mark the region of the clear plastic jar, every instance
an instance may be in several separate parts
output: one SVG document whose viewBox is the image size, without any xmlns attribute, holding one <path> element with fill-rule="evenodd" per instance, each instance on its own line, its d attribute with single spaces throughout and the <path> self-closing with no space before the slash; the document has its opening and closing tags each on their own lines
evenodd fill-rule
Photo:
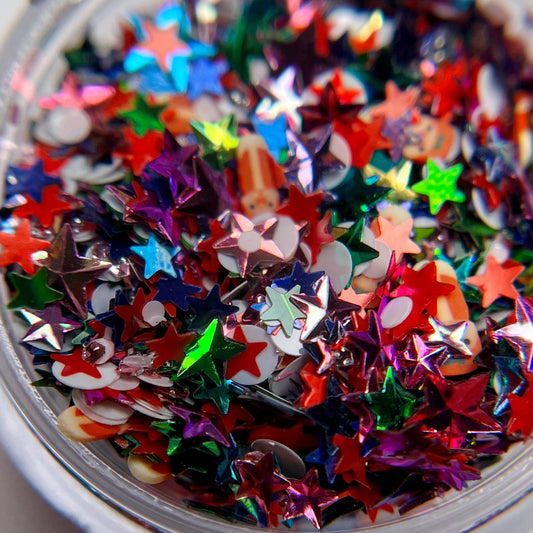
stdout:
<svg viewBox="0 0 533 533">
<path fill-rule="evenodd" d="M 8 295 L 4 284 L 0 295 L 1 321 L 0 395 L 2 438 L 10 454 L 25 474 L 53 505 L 87 531 L 134 531 L 136 522 L 156 531 L 181 531 L 191 533 L 229 531 L 258 531 L 241 524 L 230 524 L 192 510 L 182 504 L 183 490 L 171 481 L 157 486 L 146 486 L 132 478 L 125 463 L 107 442 L 83 445 L 72 442 L 61 435 L 56 428 L 56 417 L 66 406 L 67 400 L 52 390 L 32 387 L 31 382 L 38 378 L 29 355 L 16 341 L 17 336 L 5 306 Z M 111 3 L 130 0 L 41 0 L 31 5 L 18 24 L 0 55 L 1 84 L 0 89 L 0 174 L 3 179 L 8 162 L 15 152 L 22 150 L 29 139 L 30 97 L 45 84 L 58 83 L 53 74 L 58 71 L 57 59 L 63 50 L 79 43 L 91 18 L 97 19 L 99 10 L 108 10 Z M 533 442 L 515 445 L 498 463 L 483 471 L 483 481 L 469 483 L 469 487 L 460 492 L 451 491 L 403 516 L 379 514 L 377 523 L 371 524 L 364 514 L 340 518 L 326 529 L 331 533 L 372 531 L 377 533 L 408 531 L 412 533 L 431 531 L 463 532 L 479 527 L 486 531 L 512 527 L 514 531 L 531 530 L 527 523 L 528 500 L 523 500 L 533 488 Z M 305 521 L 297 521 L 293 531 L 311 531 L 313 526 Z"/>
</svg>

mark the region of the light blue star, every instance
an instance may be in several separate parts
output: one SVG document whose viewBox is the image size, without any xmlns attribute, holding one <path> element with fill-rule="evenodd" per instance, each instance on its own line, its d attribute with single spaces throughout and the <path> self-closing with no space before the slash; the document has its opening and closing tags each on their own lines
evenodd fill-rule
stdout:
<svg viewBox="0 0 533 533">
<path fill-rule="evenodd" d="M 207 93 L 215 95 L 219 95 L 223 94 L 224 90 L 219 78 L 228 70 L 228 62 L 224 60 L 209 61 L 206 57 L 200 57 L 194 61 L 191 67 L 189 80 L 188 95 L 189 99 L 193 101 L 203 94 Z"/>
<path fill-rule="evenodd" d="M 154 234 L 150 234 L 148 242 L 145 246 L 131 246 L 130 248 L 133 253 L 143 258 L 145 262 L 144 277 L 148 279 L 158 272 L 163 272 L 175 278 L 178 276 L 172 264 L 172 258 L 175 254 L 175 250 L 169 247 L 165 247 L 159 244 Z"/>
<path fill-rule="evenodd" d="M 253 125 L 257 133 L 263 137 L 271 154 L 277 162 L 282 162 L 286 157 L 288 146 L 288 142 L 286 133 L 287 125 L 287 121 L 285 115 L 280 115 L 275 119 L 270 121 L 264 120 L 254 114 L 251 119 Z"/>
</svg>

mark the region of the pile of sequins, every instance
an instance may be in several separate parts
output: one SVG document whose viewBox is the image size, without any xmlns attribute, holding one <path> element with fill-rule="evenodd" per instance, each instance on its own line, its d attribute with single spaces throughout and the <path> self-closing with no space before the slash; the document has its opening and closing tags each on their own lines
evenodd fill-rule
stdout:
<svg viewBox="0 0 533 533">
<path fill-rule="evenodd" d="M 490 463 L 533 430 L 533 234 L 531 193 L 527 178 L 533 159 L 530 72 L 515 42 L 511 58 L 503 31 L 483 21 L 471 2 L 401 2 L 392 13 L 389 1 L 373 11 L 321 1 L 168 3 L 144 17 L 129 15 L 127 24 L 110 4 L 105 37 L 95 24 L 82 47 L 66 52 L 61 87 L 56 93 L 34 96 L 31 150 L 19 151 L 7 172 L 2 220 L 0 266 L 5 267 L 13 322 L 41 377 L 35 384 L 68 392 L 72 404 L 57 418 L 61 432 L 79 442 L 110 438 L 136 478 L 145 483 L 179 483 L 189 490 L 189 505 L 229 519 L 273 527 L 304 516 L 318 528 L 359 508 L 373 520 L 379 512 L 404 512 L 480 477 L 480 465 Z"/>
</svg>

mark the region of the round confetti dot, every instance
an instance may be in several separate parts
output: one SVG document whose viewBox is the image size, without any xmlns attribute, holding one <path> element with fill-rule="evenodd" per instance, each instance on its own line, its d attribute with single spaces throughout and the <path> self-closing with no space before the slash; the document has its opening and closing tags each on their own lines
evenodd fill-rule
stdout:
<svg viewBox="0 0 533 533">
<path fill-rule="evenodd" d="M 106 363 L 97 367 L 101 377 L 97 378 L 93 377 L 81 372 L 77 372 L 69 375 L 64 374 L 66 364 L 55 361 L 51 368 L 52 373 L 56 379 L 65 385 L 74 389 L 89 390 L 95 390 L 109 386 L 119 378 L 116 365 L 110 363 Z"/>
<path fill-rule="evenodd" d="M 80 390 L 74 390 L 72 393 L 72 399 L 75 406 L 86 416 L 92 420 L 107 425 L 121 425 L 128 421 L 134 411 L 129 407 L 112 400 L 106 399 L 102 401 L 91 404 L 87 403 L 84 393 Z"/>
<path fill-rule="evenodd" d="M 289 478 L 298 479 L 302 478 L 305 474 L 307 469 L 305 464 L 298 454 L 282 443 L 273 440 L 265 439 L 257 439 L 251 443 L 251 448 L 265 453 L 273 453 L 276 459 L 281 474 Z"/>
<path fill-rule="evenodd" d="M 87 138 L 90 134 L 92 125 L 91 120 L 87 113 L 81 109 L 69 107 L 57 107 L 49 112 L 46 119 L 46 124 L 51 135 L 59 142 L 63 144 L 78 144 Z"/>
<path fill-rule="evenodd" d="M 375 249 L 379 252 L 379 256 L 371 261 L 370 264 L 364 273 L 366 277 L 378 280 L 383 279 L 387 273 L 392 255 L 392 249 L 386 244 L 380 241 L 376 240 L 374 246 Z"/>
<path fill-rule="evenodd" d="M 346 246 L 338 241 L 328 244 L 323 247 L 314 265 L 311 266 L 311 272 L 315 272 L 324 271 L 330 280 L 334 290 L 338 294 L 347 286 L 351 279 L 352 269 L 352 261 L 350 253 Z"/>
<path fill-rule="evenodd" d="M 389 301 L 380 314 L 380 320 L 383 328 L 393 328 L 401 324 L 410 314 L 413 308 L 413 303 L 410 297 L 402 296 L 401 297 L 395 298 Z"/>
<path fill-rule="evenodd" d="M 147 303 L 143 306 L 142 313 L 142 319 L 153 327 L 157 325 L 165 320 L 165 309 L 163 304 L 158 301 L 154 300 Z"/>
<path fill-rule="evenodd" d="M 303 344 L 300 339 L 301 333 L 301 329 L 294 328 L 290 336 L 285 335 L 282 328 L 277 328 L 275 333 L 271 333 L 270 337 L 277 349 L 286 354 L 294 356 L 299 356 L 304 354 Z"/>
</svg>

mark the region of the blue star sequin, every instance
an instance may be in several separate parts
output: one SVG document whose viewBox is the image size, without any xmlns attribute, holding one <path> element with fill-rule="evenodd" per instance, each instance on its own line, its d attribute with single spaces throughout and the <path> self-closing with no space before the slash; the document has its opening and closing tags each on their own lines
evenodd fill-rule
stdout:
<svg viewBox="0 0 533 533">
<path fill-rule="evenodd" d="M 215 319 L 222 321 L 230 315 L 235 313 L 240 309 L 236 306 L 224 304 L 220 298 L 220 290 L 218 285 L 214 285 L 205 298 L 202 299 L 189 297 L 190 307 L 194 315 L 189 325 L 190 329 L 200 329 L 208 324 Z"/>
<path fill-rule="evenodd" d="M 131 246 L 130 248 L 133 253 L 143 258 L 145 262 L 144 276 L 147 280 L 158 272 L 163 272 L 176 279 L 177 274 L 172 264 L 172 258 L 174 254 L 174 249 L 160 245 L 157 240 L 154 234 L 150 234 L 148 242 L 145 246 Z"/>
<path fill-rule="evenodd" d="M 296 261 L 290 276 L 274 280 L 273 284 L 278 287 L 288 291 L 297 285 L 300 285 L 300 293 L 311 295 L 316 295 L 316 290 L 315 285 L 325 272 L 321 271 L 306 273 L 300 262 Z"/>
<path fill-rule="evenodd" d="M 41 202 L 42 196 L 42 189 L 48 185 L 61 184 L 61 180 L 48 175 L 44 171 L 43 161 L 38 161 L 35 165 L 29 168 L 24 168 L 9 166 L 6 178 L 6 196 L 9 197 L 18 194 L 28 194 L 35 202 Z"/>
<path fill-rule="evenodd" d="M 188 311 L 190 304 L 190 296 L 201 292 L 201 288 L 184 283 L 180 275 L 175 278 L 162 278 L 157 282 L 156 287 L 157 291 L 153 299 L 164 303 L 171 302 L 184 311 Z"/>
<path fill-rule="evenodd" d="M 212 94 L 217 96 L 223 94 L 224 90 L 219 78 L 228 70 L 228 62 L 224 60 L 209 61 L 206 57 L 201 57 L 195 60 L 191 66 L 188 91 L 188 98 L 193 101 L 205 93 Z"/>
<path fill-rule="evenodd" d="M 287 121 L 285 115 L 280 115 L 272 121 L 263 120 L 256 115 L 251 117 L 252 123 L 257 133 L 263 137 L 267 145 L 270 154 L 274 157 L 277 162 L 282 162 L 286 157 L 288 146 L 288 142 L 286 133 L 287 127 Z"/>
</svg>

